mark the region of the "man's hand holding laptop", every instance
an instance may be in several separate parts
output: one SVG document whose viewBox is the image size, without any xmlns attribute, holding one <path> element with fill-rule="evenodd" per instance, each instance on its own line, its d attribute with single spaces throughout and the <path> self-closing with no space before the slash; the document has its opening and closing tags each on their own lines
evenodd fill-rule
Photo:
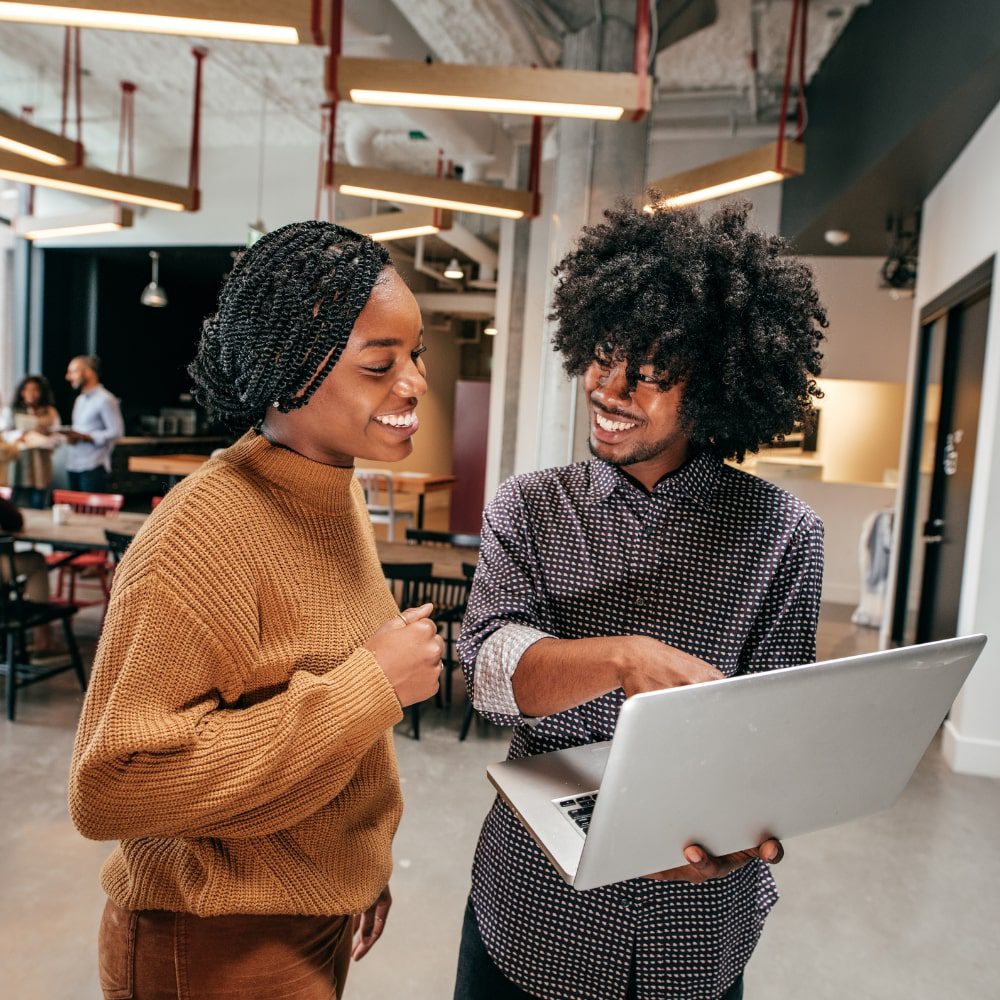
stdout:
<svg viewBox="0 0 1000 1000">
<path fill-rule="evenodd" d="M 622 686 L 627 697 L 640 693 L 722 679 L 725 675 L 705 661 L 650 637 L 638 635 L 627 637 L 631 653 L 622 672 Z M 717 857 L 711 855 L 699 845 L 689 845 L 684 852 L 689 864 L 645 876 L 656 880 L 701 883 L 712 879 L 725 877 L 756 858 L 775 865 L 780 862 L 784 854 L 782 844 L 776 839 L 768 839 L 755 848 Z"/>
</svg>

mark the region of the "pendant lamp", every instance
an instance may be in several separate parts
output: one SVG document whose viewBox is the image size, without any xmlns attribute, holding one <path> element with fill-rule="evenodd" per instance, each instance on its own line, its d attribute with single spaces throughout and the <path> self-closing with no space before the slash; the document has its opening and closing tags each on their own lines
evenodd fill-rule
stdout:
<svg viewBox="0 0 1000 1000">
<path fill-rule="evenodd" d="M 142 291 L 140 299 L 141 304 L 149 307 L 158 308 L 165 307 L 168 303 L 168 298 L 163 288 L 158 284 L 158 269 L 159 253 L 155 251 L 149 251 L 152 266 L 151 281 Z"/>
</svg>

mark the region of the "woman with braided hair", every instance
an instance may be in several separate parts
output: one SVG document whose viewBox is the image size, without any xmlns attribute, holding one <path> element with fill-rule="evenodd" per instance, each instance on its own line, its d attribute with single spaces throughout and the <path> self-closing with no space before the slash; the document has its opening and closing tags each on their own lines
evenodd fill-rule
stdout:
<svg viewBox="0 0 1000 1000">
<path fill-rule="evenodd" d="M 100 931 L 101 984 L 106 998 L 340 998 L 350 957 L 361 958 L 380 936 L 389 907 L 390 847 L 402 806 L 391 732 L 404 707 L 429 697 L 437 688 L 442 646 L 426 606 L 399 612 L 384 582 L 362 493 L 351 472 L 355 457 L 393 462 L 411 453 L 417 403 L 426 391 L 419 308 L 380 245 L 332 223 L 290 224 L 262 238 L 239 260 L 221 292 L 190 369 L 199 402 L 245 434 L 173 489 L 139 532 L 118 568 L 75 746 L 70 783 L 70 813 L 84 836 L 121 841 L 101 872 L 108 899 Z"/>
</svg>

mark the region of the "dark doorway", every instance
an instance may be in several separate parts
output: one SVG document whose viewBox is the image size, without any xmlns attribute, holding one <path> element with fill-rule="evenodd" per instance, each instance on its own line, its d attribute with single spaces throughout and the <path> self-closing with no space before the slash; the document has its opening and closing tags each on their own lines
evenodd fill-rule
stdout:
<svg viewBox="0 0 1000 1000">
<path fill-rule="evenodd" d="M 213 246 L 171 246 L 160 249 L 160 282 L 170 298 L 165 308 L 151 308 L 140 304 L 140 294 L 150 279 L 149 248 L 101 247 L 45 250 L 42 322 L 42 365 L 55 390 L 57 407 L 64 418 L 69 418 L 75 395 L 63 379 L 69 359 L 76 354 L 97 353 L 102 359 L 102 381 L 120 398 L 128 434 L 141 433 L 141 418 L 167 407 L 192 404 L 180 400 L 191 389 L 187 368 L 195 353 L 203 319 L 213 311 L 224 276 L 233 266 L 232 248 Z"/>
<path fill-rule="evenodd" d="M 923 642 L 955 636 L 957 630 L 977 435 L 993 266 L 991 259 L 922 310 L 916 389 L 906 476 L 900 539 L 901 548 L 895 591 L 891 637 L 893 643 Z M 921 580 L 915 622 L 908 613 L 911 582 Z M 921 488 L 921 466 L 930 483 Z"/>
</svg>

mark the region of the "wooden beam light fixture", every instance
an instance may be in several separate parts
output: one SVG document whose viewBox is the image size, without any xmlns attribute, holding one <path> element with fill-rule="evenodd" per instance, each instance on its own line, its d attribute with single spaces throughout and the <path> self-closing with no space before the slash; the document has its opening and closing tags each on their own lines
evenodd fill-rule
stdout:
<svg viewBox="0 0 1000 1000">
<path fill-rule="evenodd" d="M 342 220 L 338 224 L 371 237 L 374 241 L 387 242 L 395 240 L 435 234 L 452 227 L 452 215 L 450 211 L 434 208 L 416 207 L 396 212 L 388 212 Z"/>
<path fill-rule="evenodd" d="M 0 151 L 11 153 L 53 166 L 63 166 L 79 161 L 79 144 L 63 136 L 38 127 L 22 119 L 0 110 Z"/>
<path fill-rule="evenodd" d="M 92 28 L 284 44 L 326 44 L 322 26 L 331 0 L 35 0 L 23 3 L 7 2 L 0 3 L 0 21 L 73 26 Z"/>
<path fill-rule="evenodd" d="M 644 114 L 650 107 L 649 89 L 637 74 L 522 67 L 465 65 L 348 57 L 327 60 L 327 92 L 358 104 L 540 116 L 567 117 L 615 121 Z"/>
<path fill-rule="evenodd" d="M 158 181 L 124 175 L 89 167 L 63 168 L 50 166 L 13 154 L 0 152 L 0 177 L 22 183 L 51 188 L 102 199 L 175 211 L 192 211 L 196 208 L 197 192 L 187 188 Z"/>
<path fill-rule="evenodd" d="M 409 174 L 401 171 L 366 167 L 360 167 L 336 163 L 334 185 L 339 192 L 346 195 L 494 216 L 510 219 L 520 219 L 534 215 L 536 198 L 532 192 L 482 184 L 467 183 L 453 179 Z"/>
<path fill-rule="evenodd" d="M 133 227 L 133 212 L 119 204 L 115 204 L 83 212 L 45 217 L 26 216 L 15 219 L 13 228 L 16 235 L 29 240 L 41 240 L 107 233 Z"/>
<path fill-rule="evenodd" d="M 726 196 L 800 175 L 804 172 L 805 152 L 803 143 L 788 141 L 780 149 L 777 142 L 655 181 L 649 186 L 663 192 L 663 199 L 655 204 L 646 204 L 646 210 L 679 207 Z"/>
</svg>

